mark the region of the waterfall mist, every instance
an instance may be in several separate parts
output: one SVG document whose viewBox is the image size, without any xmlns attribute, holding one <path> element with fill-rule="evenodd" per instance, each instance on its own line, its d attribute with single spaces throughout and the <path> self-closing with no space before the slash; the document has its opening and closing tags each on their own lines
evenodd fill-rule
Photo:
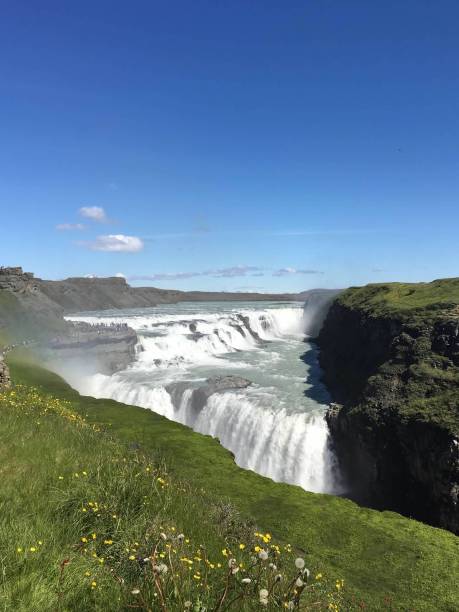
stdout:
<svg viewBox="0 0 459 612">
<path fill-rule="evenodd" d="M 203 433 L 218 438 L 223 446 L 232 452 L 238 465 L 279 481 L 296 484 L 309 491 L 335 493 L 340 491 L 336 462 L 329 445 L 328 429 L 324 417 L 326 391 L 322 388 L 318 395 L 311 393 L 312 388 L 321 386 L 319 379 L 306 381 L 309 366 L 301 358 L 305 352 L 315 351 L 315 346 L 304 340 L 308 322 L 307 313 L 299 303 L 269 305 L 262 309 L 259 304 L 195 304 L 191 303 L 153 309 L 84 315 L 71 318 L 90 322 L 127 323 L 137 331 L 139 339 L 137 358 L 132 366 L 111 376 L 97 374 L 69 381 L 82 393 L 109 398 L 128 404 L 142 406 Z M 216 374 L 220 382 L 215 386 Z"/>
</svg>

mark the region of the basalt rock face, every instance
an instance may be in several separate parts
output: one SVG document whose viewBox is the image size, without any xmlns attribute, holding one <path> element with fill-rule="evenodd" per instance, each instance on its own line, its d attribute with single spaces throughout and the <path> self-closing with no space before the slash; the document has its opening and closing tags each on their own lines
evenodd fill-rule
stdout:
<svg viewBox="0 0 459 612">
<path fill-rule="evenodd" d="M 459 278 L 419 286 L 421 293 L 432 291 L 431 301 L 421 307 L 416 299 L 416 285 L 390 285 L 346 290 L 332 305 L 318 338 L 324 379 L 336 403 L 331 405 L 327 418 L 336 452 L 352 489 L 351 496 L 362 503 L 382 509 L 391 509 L 457 533 L 459 526 L 459 316 L 457 304 L 459 296 Z M 392 301 L 394 289 L 411 297 Z M 451 300 L 445 302 L 443 289 L 450 292 Z M 436 290 L 442 296 L 435 299 Z"/>
<path fill-rule="evenodd" d="M 126 325 L 89 325 L 84 323 L 70 324 L 65 333 L 52 338 L 47 344 L 41 347 L 40 352 L 42 358 L 50 362 L 52 369 L 60 370 L 64 363 L 65 369 L 72 368 L 83 374 L 90 374 L 95 372 L 110 375 L 129 366 L 135 359 L 138 340 L 136 332 Z"/>
<path fill-rule="evenodd" d="M 205 406 L 210 396 L 216 393 L 222 393 L 226 391 L 234 391 L 246 388 L 252 385 L 252 381 L 239 376 L 232 375 L 209 378 L 204 382 L 206 383 L 199 386 L 194 389 L 188 402 L 188 409 L 193 413 L 192 417 L 196 417 Z M 188 383 L 175 383 L 167 386 L 167 392 L 171 395 L 174 405 L 179 406 L 183 397 L 183 392 L 189 388 Z"/>
</svg>

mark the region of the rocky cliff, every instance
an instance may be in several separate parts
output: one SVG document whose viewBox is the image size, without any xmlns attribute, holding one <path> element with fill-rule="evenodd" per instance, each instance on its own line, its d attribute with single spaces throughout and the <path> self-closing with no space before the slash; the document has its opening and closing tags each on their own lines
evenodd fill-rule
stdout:
<svg viewBox="0 0 459 612">
<path fill-rule="evenodd" d="M 459 279 L 446 279 L 417 285 L 398 284 L 374 285 L 346 290 L 333 302 L 318 338 L 324 379 L 336 403 L 330 409 L 327 418 L 336 450 L 352 489 L 352 495 L 360 502 L 380 508 L 392 509 L 458 533 L 459 522 Z"/>
<path fill-rule="evenodd" d="M 169 304 L 186 301 L 221 301 L 232 300 L 236 301 L 251 300 L 291 300 L 297 297 L 291 294 L 257 294 L 218 292 L 183 291 L 162 289 L 151 287 L 131 287 L 124 278 L 110 277 L 108 278 L 71 278 L 60 281 L 39 280 L 40 291 L 55 303 L 61 306 L 66 313 L 96 310 L 113 309 L 140 308 L 151 307 L 160 304 Z"/>
<path fill-rule="evenodd" d="M 68 367 L 78 367 L 80 371 L 110 373 L 126 367 L 134 360 L 137 337 L 135 331 L 125 326 L 93 326 L 71 323 L 64 320 L 64 306 L 54 300 L 43 291 L 43 281 L 18 268 L 0 268 L 0 348 L 10 349 L 24 346 L 44 360 L 49 362 L 53 369 L 60 369 L 64 365 Z"/>
</svg>

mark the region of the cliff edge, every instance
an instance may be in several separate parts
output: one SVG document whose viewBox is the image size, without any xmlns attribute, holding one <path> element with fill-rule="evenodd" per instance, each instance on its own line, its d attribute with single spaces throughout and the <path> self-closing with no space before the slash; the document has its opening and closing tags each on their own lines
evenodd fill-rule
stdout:
<svg viewBox="0 0 459 612">
<path fill-rule="evenodd" d="M 332 304 L 318 338 L 324 379 L 336 403 L 331 406 L 327 418 L 335 447 L 343 469 L 352 487 L 352 496 L 362 503 L 384 509 L 391 509 L 458 533 L 459 526 L 459 277 L 418 284 L 389 283 L 349 289 L 340 294 Z"/>
</svg>

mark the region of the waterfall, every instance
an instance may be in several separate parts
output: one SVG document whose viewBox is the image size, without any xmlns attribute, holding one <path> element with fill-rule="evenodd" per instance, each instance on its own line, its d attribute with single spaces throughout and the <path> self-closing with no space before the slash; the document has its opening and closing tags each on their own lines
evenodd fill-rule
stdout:
<svg viewBox="0 0 459 612">
<path fill-rule="evenodd" d="M 278 481 L 295 484 L 314 492 L 337 492 L 335 460 L 328 443 L 328 429 L 323 415 L 325 406 L 305 395 L 305 365 L 299 358 L 303 350 L 315 348 L 303 342 L 308 319 L 301 305 L 278 305 L 268 308 L 251 307 L 241 308 L 217 307 L 206 309 L 205 305 L 194 306 L 120 312 L 113 315 L 81 315 L 71 319 L 97 323 L 127 323 L 137 331 L 140 345 L 136 362 L 128 369 L 109 376 L 98 374 L 71 382 L 81 392 L 98 397 L 106 397 L 128 404 L 144 407 L 202 433 L 217 437 L 222 445 L 233 453 L 237 464 Z M 213 389 L 210 376 L 227 375 L 229 371 L 248 378 L 242 388 Z"/>
</svg>

